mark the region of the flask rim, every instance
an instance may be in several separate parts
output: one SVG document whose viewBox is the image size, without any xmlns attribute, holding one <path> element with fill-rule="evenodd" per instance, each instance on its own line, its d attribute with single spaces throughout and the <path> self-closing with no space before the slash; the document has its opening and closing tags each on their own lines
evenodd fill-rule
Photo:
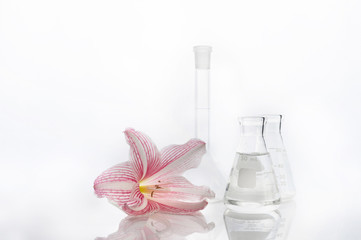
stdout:
<svg viewBox="0 0 361 240">
<path fill-rule="evenodd" d="M 265 119 L 265 117 L 261 116 L 242 116 L 238 118 L 239 124 L 244 125 L 264 125 Z"/>
<path fill-rule="evenodd" d="M 265 118 L 266 122 L 282 122 L 282 121 L 284 117 L 282 114 L 264 114 L 266 115 L 261 115 Z"/>
</svg>

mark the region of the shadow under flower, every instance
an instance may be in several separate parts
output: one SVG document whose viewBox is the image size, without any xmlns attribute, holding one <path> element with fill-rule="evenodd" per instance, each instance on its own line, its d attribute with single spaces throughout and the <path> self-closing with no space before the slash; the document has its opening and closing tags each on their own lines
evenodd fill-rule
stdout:
<svg viewBox="0 0 361 240">
<path fill-rule="evenodd" d="M 104 238 L 96 238 L 96 240 L 119 240 L 123 239 L 136 240 L 145 240 L 168 239 L 183 239 L 187 236 L 193 233 L 206 233 L 210 231 L 215 227 L 214 223 L 207 223 L 203 215 L 200 212 L 188 215 L 178 215 L 162 213 L 156 213 L 149 216 L 128 216 L 121 221 L 118 231 Z"/>
</svg>

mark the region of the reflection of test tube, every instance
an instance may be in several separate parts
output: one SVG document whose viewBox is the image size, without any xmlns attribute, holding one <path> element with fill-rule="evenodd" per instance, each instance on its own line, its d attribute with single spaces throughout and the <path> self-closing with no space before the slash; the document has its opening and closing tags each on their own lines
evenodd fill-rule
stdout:
<svg viewBox="0 0 361 240">
<path fill-rule="evenodd" d="M 278 213 L 274 211 L 273 212 L 269 212 L 250 214 L 240 213 L 227 209 L 224 214 L 224 219 L 226 226 L 229 240 L 245 240 L 243 239 L 252 240 L 275 240 L 280 221 L 280 217 Z"/>
</svg>

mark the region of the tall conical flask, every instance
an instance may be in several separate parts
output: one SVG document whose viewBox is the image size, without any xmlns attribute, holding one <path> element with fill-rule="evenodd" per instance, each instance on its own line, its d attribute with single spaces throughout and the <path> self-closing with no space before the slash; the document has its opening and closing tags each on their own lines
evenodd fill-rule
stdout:
<svg viewBox="0 0 361 240">
<path fill-rule="evenodd" d="M 196 46 L 193 48 L 195 56 L 195 137 L 203 140 L 206 144 L 207 152 L 203 157 L 200 166 L 193 172 L 189 170 L 191 180 L 196 184 L 209 186 L 215 193 L 215 199 L 209 201 L 212 202 L 219 202 L 223 200 L 226 184 L 226 180 L 220 172 L 210 152 L 209 139 L 209 113 L 210 109 L 209 102 L 210 96 L 209 92 L 210 82 L 210 56 L 213 48 L 209 46 Z M 196 172 L 197 176 L 193 177 Z"/>
<path fill-rule="evenodd" d="M 292 199 L 296 193 L 291 171 L 290 165 L 288 160 L 287 153 L 285 149 L 281 133 L 281 127 L 283 118 L 282 115 L 265 115 L 265 126 L 264 137 L 267 149 L 270 154 L 272 160 L 273 166 L 277 181 L 277 183 L 280 193 L 282 201 L 287 201 Z"/>
<path fill-rule="evenodd" d="M 228 207 L 237 211 L 246 212 L 271 211 L 278 208 L 280 201 L 280 194 L 277 185 L 276 179 L 272 165 L 270 155 L 267 151 L 263 136 L 265 117 L 240 117 L 241 131 L 240 143 L 237 151 L 233 166 L 230 175 L 229 183 L 226 190 L 225 197 L 225 203 Z"/>
</svg>

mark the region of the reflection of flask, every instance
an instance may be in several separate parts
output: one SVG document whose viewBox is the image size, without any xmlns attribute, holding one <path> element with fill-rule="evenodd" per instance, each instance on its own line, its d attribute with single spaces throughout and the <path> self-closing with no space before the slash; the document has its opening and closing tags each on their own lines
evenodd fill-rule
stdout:
<svg viewBox="0 0 361 240">
<path fill-rule="evenodd" d="M 229 240 L 272 240 L 276 239 L 276 236 L 280 220 L 280 217 L 276 211 L 248 214 L 235 212 L 231 210 L 227 209 L 224 214 L 224 218 Z"/>
<path fill-rule="evenodd" d="M 240 119 L 241 127 L 241 137 L 239 146 L 236 153 L 236 156 L 233 167 L 231 171 L 229 183 L 226 190 L 225 198 L 225 202 L 229 207 L 236 206 L 240 210 L 250 212 L 256 211 L 273 210 L 277 208 L 280 201 L 280 197 L 269 153 L 267 151 L 263 137 L 264 123 L 264 117 L 244 117 Z"/>
<path fill-rule="evenodd" d="M 279 209 L 277 210 L 280 214 L 281 217 L 279 227 L 277 233 L 276 240 L 287 240 L 288 234 L 289 233 L 293 218 L 295 214 L 296 206 L 295 202 L 293 201 L 289 201 L 281 203 Z"/>
<path fill-rule="evenodd" d="M 226 182 L 225 178 L 222 175 L 216 165 L 210 153 L 209 142 L 209 98 L 210 64 L 210 56 L 212 49 L 210 46 L 194 46 L 195 60 L 195 84 L 196 88 L 195 95 L 195 137 L 200 139 L 206 143 L 207 152 L 203 157 L 200 165 L 196 172 L 189 171 L 184 175 L 189 178 L 190 178 L 191 182 L 197 185 L 208 185 L 215 194 L 215 199 L 209 201 L 211 202 L 222 201 L 224 193 Z"/>
<path fill-rule="evenodd" d="M 292 175 L 286 151 L 282 140 L 281 131 L 282 115 L 265 115 L 265 126 L 264 137 L 268 153 L 270 153 L 277 181 L 278 186 L 282 200 L 288 200 L 292 198 L 295 194 L 295 188 L 293 182 Z"/>
</svg>

